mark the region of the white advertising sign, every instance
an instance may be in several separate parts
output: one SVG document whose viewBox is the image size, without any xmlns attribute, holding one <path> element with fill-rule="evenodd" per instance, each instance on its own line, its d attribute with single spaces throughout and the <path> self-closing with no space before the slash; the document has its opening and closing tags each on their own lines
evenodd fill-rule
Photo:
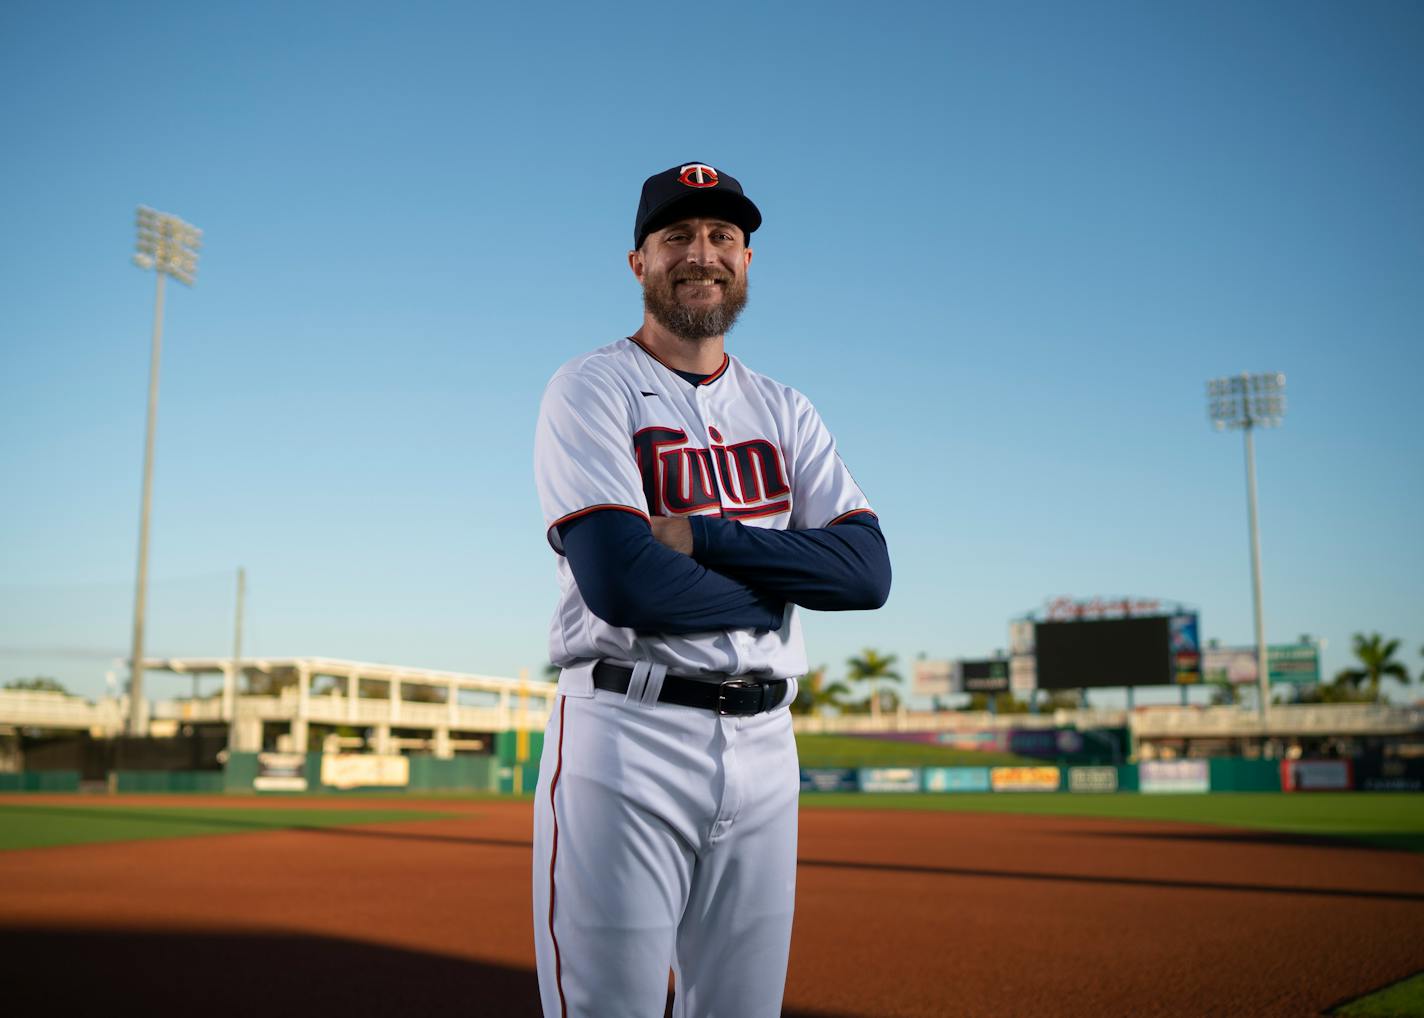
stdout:
<svg viewBox="0 0 1424 1018">
<path fill-rule="evenodd" d="M 321 780 L 323 785 L 345 789 L 360 787 L 405 787 L 409 782 L 409 759 L 399 755 L 351 754 L 327 754 L 322 757 Z"/>
<path fill-rule="evenodd" d="M 1166 761 L 1147 761 L 1139 764 L 1139 790 L 1143 793 L 1206 793 L 1210 788 L 1209 765 L 1208 760 L 1170 760 Z"/>
<path fill-rule="evenodd" d="M 912 695 L 927 697 L 948 695 L 958 691 L 956 680 L 957 676 L 954 663 L 946 660 L 916 660 L 912 670 Z"/>
</svg>

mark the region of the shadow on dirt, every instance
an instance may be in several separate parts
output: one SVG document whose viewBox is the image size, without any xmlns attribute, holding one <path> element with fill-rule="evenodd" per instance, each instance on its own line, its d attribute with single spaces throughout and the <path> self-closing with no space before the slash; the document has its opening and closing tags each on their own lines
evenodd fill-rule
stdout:
<svg viewBox="0 0 1424 1018">
<path fill-rule="evenodd" d="M 984 869 L 917 864 L 881 863 L 852 860 L 819 860 L 800 858 L 797 867 L 890 872 L 923 875 L 930 875 L 1111 886 L 1132 886 L 1194 891 L 1220 891 L 1240 893 L 1375 900 L 1424 902 L 1424 893 L 1324 887 L 1297 886 L 1123 876 Z"/>
<path fill-rule="evenodd" d="M 1117 831 L 1073 831 L 1074 836 L 1097 838 L 1118 838 L 1196 843 L 1255 844 L 1273 847 L 1304 847 L 1364 851 L 1394 851 L 1417 852 L 1424 851 L 1424 833 L 1364 832 L 1340 832 L 1329 836 L 1258 830 L 1142 831 L 1131 830 Z"/>
<path fill-rule="evenodd" d="M 307 1018 L 322 1013 L 348 1018 L 388 1018 L 393 1015 L 458 1014 L 486 1018 L 539 1018 L 537 978 L 530 970 L 364 942 L 298 934 L 126 929 L 0 928 L 0 957 L 6 958 L 5 1008 L 12 1015 L 138 1013 L 155 1018 Z M 854 1018 L 815 1012 L 786 1010 L 783 1018 Z"/>
</svg>

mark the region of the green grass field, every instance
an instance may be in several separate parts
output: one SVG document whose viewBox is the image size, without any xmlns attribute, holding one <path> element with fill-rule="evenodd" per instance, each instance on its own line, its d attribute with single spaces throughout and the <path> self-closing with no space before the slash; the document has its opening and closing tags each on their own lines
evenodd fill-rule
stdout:
<svg viewBox="0 0 1424 1018">
<path fill-rule="evenodd" d="M 301 828 L 324 828 L 412 820 L 442 819 L 450 814 L 403 810 L 333 809 L 187 808 L 178 803 L 134 806 L 104 806 L 31 804 L 0 802 L 0 850 L 34 848 L 93 843 L 241 833 Z"/>
<path fill-rule="evenodd" d="M 1343 1005 L 1329 1012 L 1332 1015 L 1346 1016 L 1350 1018 L 1418 1018 L 1424 1014 L 1424 973 L 1420 973 L 1375 993 Z"/>
<path fill-rule="evenodd" d="M 802 767 L 901 767 L 934 766 L 1015 766 L 1042 764 L 1040 761 L 1005 752 L 982 752 L 926 743 L 852 736 L 808 734 L 798 734 L 796 738 L 799 762 Z"/>
<path fill-rule="evenodd" d="M 1406 793 L 1226 793 L 1169 795 L 1038 793 L 882 794 L 854 793 L 809 793 L 801 796 L 802 808 L 902 809 L 1031 814 L 1188 822 L 1310 836 L 1339 837 L 1392 849 L 1424 852 L 1424 796 Z"/>
<path fill-rule="evenodd" d="M 1175 821 L 1316 837 L 1337 837 L 1391 849 L 1424 852 L 1424 796 L 1386 793 L 1314 794 L 1230 793 L 1179 795 L 1031 793 L 889 794 L 854 793 L 809 793 L 800 797 L 803 808 L 900 809 L 1025 814 Z M 102 842 L 210 835 L 301 828 L 317 828 L 445 818 L 451 814 L 434 811 L 390 810 L 366 808 L 337 809 L 185 807 L 179 798 L 155 797 L 151 805 L 96 806 L 77 801 L 73 805 L 29 804 L 19 800 L 0 801 L 0 850 Z"/>
</svg>

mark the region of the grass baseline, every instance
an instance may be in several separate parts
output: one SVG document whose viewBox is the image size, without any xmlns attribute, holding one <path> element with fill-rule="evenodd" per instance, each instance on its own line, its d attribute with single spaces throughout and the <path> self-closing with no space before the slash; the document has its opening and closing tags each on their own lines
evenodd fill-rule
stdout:
<svg viewBox="0 0 1424 1018">
<path fill-rule="evenodd" d="M 835 808 L 861 810 L 902 809 L 1183 822 L 1299 836 L 1337 838 L 1389 849 L 1424 853 L 1424 796 L 1408 793 L 1229 793 L 1154 795 L 1129 792 L 1101 794 L 1054 793 L 803 793 L 799 801 L 807 809 Z M 343 826 L 444 819 L 453 814 L 423 810 L 364 808 L 330 808 L 331 797 L 310 797 L 324 804 L 322 809 L 266 809 L 249 805 L 186 807 L 170 796 L 155 796 L 152 805 L 29 804 L 17 799 L 0 800 L 0 850 L 118 841 L 240 833 L 250 831 Z M 532 796 L 478 796 L 468 798 L 530 802 Z"/>
<path fill-rule="evenodd" d="M 803 767 L 905 767 L 928 766 L 972 766 L 977 767 L 1042 765 L 1044 761 L 1005 752 L 964 749 L 945 744 L 860 736 L 803 733 L 796 736 L 799 764 Z"/>
<path fill-rule="evenodd" d="M 1145 794 L 1134 792 L 1106 793 L 802 793 L 802 808 L 898 809 L 1170 821 L 1262 831 L 1299 836 L 1337 838 L 1366 843 L 1378 848 L 1424 852 L 1424 796 L 1407 793 L 1270 793 Z"/>
<path fill-rule="evenodd" d="M 429 811 L 365 809 L 267 809 L 244 807 L 184 807 L 180 804 L 126 805 L 112 806 L 33 804 L 0 801 L 0 851 L 141 840 L 237 834 L 279 830 L 327 828 L 450 818 L 453 814 Z"/>
<path fill-rule="evenodd" d="M 1348 1018 L 1416 1018 L 1424 1013 L 1424 971 L 1364 996 L 1348 1001 L 1329 1010 L 1326 1014 Z"/>
</svg>

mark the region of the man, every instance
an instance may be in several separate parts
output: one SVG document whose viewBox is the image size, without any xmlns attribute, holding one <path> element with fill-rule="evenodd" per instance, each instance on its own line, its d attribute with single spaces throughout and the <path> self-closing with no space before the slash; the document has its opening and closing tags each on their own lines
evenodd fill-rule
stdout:
<svg viewBox="0 0 1424 1018">
<path fill-rule="evenodd" d="M 628 264 L 644 290 L 644 317 L 638 332 L 560 367 L 546 388 L 536 432 L 535 473 L 550 544 L 559 555 L 560 602 L 551 626 L 551 660 L 560 667 L 559 692 L 546 733 L 536 800 L 533 879 L 537 961 L 544 1014 L 556 1018 L 658 1018 L 664 1012 L 669 965 L 674 970 L 677 1017 L 772 1018 L 780 1013 L 793 911 L 799 774 L 789 710 L 807 662 L 795 606 L 821 610 L 878 609 L 889 594 L 890 566 L 879 524 L 806 397 L 750 370 L 724 352 L 725 338 L 746 301 L 751 235 L 762 217 L 734 178 L 703 163 L 690 163 L 651 176 L 643 186 Z"/>
</svg>

